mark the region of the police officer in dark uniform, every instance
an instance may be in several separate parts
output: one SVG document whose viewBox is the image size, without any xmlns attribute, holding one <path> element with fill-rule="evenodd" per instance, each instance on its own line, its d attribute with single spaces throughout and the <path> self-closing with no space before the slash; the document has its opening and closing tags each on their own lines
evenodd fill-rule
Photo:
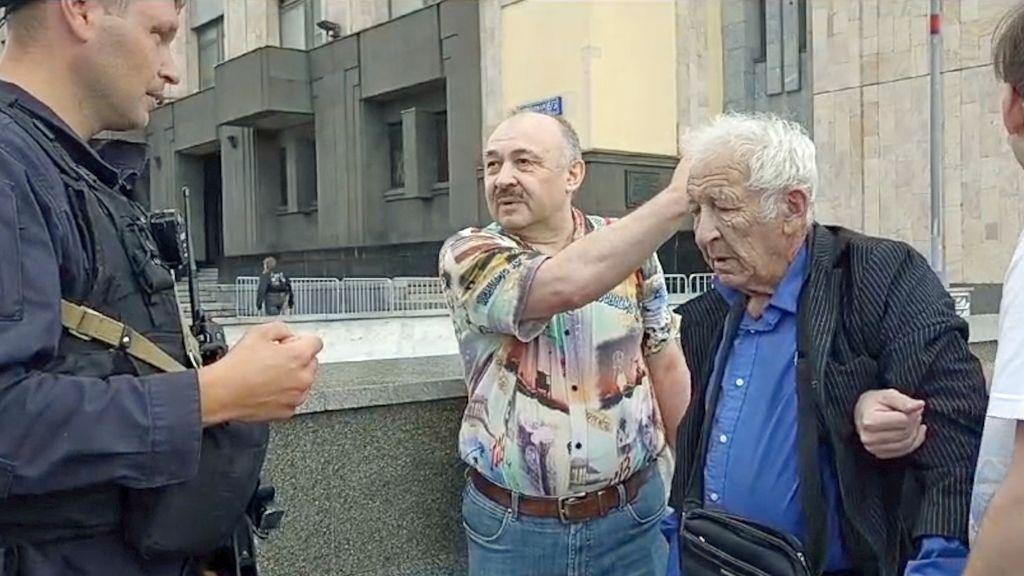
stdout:
<svg viewBox="0 0 1024 576">
<path fill-rule="evenodd" d="M 190 348 L 174 296 L 172 275 L 158 255 L 143 212 L 118 174 L 84 143 L 101 131 L 142 128 L 168 85 L 179 82 L 169 46 L 177 31 L 181 0 L 0 0 L 7 16 L 8 40 L 0 62 L 0 575 L 5 576 L 121 575 L 176 576 L 204 571 L 206 558 L 232 532 L 255 490 L 266 447 L 268 421 L 290 417 L 307 396 L 315 376 L 321 342 L 314 336 L 295 335 L 279 322 L 254 328 L 224 357 L 202 368 Z"/>
</svg>

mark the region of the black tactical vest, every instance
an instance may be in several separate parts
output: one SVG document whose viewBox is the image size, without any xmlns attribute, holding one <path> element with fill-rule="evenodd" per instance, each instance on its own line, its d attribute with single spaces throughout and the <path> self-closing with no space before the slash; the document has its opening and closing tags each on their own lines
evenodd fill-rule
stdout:
<svg viewBox="0 0 1024 576">
<path fill-rule="evenodd" d="M 10 542 L 30 543 L 83 537 L 102 532 L 122 531 L 127 541 L 146 557 L 203 555 L 225 541 L 239 522 L 258 484 L 269 435 L 267 425 L 232 423 L 204 429 L 198 475 L 190 481 L 162 488 L 139 490 L 107 485 L 37 496 L 18 496 L 0 500 L 0 537 Z M 83 244 L 91 255 L 92 287 L 89 295 L 63 295 L 67 299 L 119 321 L 146 337 L 184 366 L 192 366 L 184 343 L 182 326 L 171 273 L 163 264 L 148 228 L 147 214 L 121 190 L 112 190 L 72 159 L 43 122 L 15 101 L 0 102 L 5 112 L 34 139 L 60 172 Z M 83 340 L 63 330 L 57 357 L 42 365 L 30 367 L 40 371 L 101 378 L 122 374 L 145 376 L 159 371 L 119 350 L 93 340 Z"/>
</svg>

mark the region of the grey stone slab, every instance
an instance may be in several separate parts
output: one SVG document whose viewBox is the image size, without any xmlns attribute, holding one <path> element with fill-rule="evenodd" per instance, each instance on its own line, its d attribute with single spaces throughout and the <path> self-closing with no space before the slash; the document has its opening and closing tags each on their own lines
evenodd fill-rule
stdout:
<svg viewBox="0 0 1024 576">
<path fill-rule="evenodd" d="M 173 102 L 175 146 L 176 150 L 189 150 L 199 146 L 217 143 L 217 128 L 215 90 L 205 90 Z"/>
<path fill-rule="evenodd" d="M 794 92 L 800 90 L 801 86 L 800 39 L 800 21 L 799 4 L 797 0 L 782 0 L 782 7 L 782 73 L 785 92 Z"/>
<path fill-rule="evenodd" d="M 300 413 L 309 413 L 351 409 L 464 397 L 466 392 L 460 359 L 457 355 L 374 360 L 325 364 L 320 367 L 318 377 L 309 399 L 300 409 Z"/>
<path fill-rule="evenodd" d="M 722 20 L 723 24 L 728 25 L 737 22 L 743 22 L 747 16 L 747 11 L 746 2 L 733 0 L 731 1 L 722 2 L 721 10 Z M 683 0 L 688 2 L 692 0 Z"/>
<path fill-rule="evenodd" d="M 745 49 L 749 48 L 748 27 L 746 21 L 741 20 L 740 20 L 723 25 L 723 49 L 728 50 L 741 47 Z"/>
<path fill-rule="evenodd" d="M 390 21 L 387 25 L 370 28 L 362 33 L 360 44 L 360 66 L 362 70 L 362 87 L 364 96 L 376 96 L 442 77 L 439 35 L 438 10 L 431 9 L 412 13 L 405 17 Z"/>
<path fill-rule="evenodd" d="M 971 296 L 971 314 L 998 314 L 1002 293 L 1002 284 L 963 284 L 972 289 Z"/>
<path fill-rule="evenodd" d="M 783 90 L 783 50 L 782 37 L 783 31 L 782 0 L 766 0 L 765 22 L 767 78 L 766 90 L 768 95 L 780 94 Z"/>
<path fill-rule="evenodd" d="M 279 128 L 268 123 L 275 118 L 282 122 L 310 122 L 313 115 L 308 52 L 267 46 L 249 52 L 223 63 L 216 68 L 215 104 L 218 123 L 252 127 Z"/>
<path fill-rule="evenodd" d="M 274 426 L 265 474 L 277 486 L 280 503 L 287 509 L 283 525 L 261 548 L 261 567 L 267 576 L 318 575 L 465 575 L 465 544 L 460 518 L 464 468 L 457 454 L 457 434 L 465 402 L 459 399 L 303 415 Z"/>
</svg>

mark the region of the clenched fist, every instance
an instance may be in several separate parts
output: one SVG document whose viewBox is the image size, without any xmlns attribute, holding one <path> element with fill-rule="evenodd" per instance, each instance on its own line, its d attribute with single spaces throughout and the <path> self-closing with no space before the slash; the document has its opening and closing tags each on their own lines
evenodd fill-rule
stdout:
<svg viewBox="0 0 1024 576">
<path fill-rule="evenodd" d="M 295 335 L 284 323 L 276 322 L 251 328 L 223 359 L 200 370 L 199 377 L 203 425 L 209 425 L 231 420 L 256 422 L 286 419 L 292 416 L 300 405 L 307 399 L 318 369 L 317 355 L 323 347 L 321 339 L 313 335 Z"/>
<path fill-rule="evenodd" d="M 926 437 L 927 427 L 922 421 L 925 402 L 905 395 L 893 389 L 867 391 L 859 398 L 854 411 L 855 426 L 861 441 L 868 452 L 880 459 L 891 459 L 901 457 L 911 453 L 923 444 Z"/>
</svg>

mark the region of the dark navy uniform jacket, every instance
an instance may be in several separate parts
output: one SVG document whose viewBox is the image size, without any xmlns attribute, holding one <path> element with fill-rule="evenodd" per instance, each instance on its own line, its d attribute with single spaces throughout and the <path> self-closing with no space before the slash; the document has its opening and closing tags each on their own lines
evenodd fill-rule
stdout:
<svg viewBox="0 0 1024 576">
<path fill-rule="evenodd" d="M 116 376 L 105 380 L 44 373 L 33 369 L 55 356 L 61 333 L 60 298 L 84 297 L 93 278 L 90 255 L 85 252 L 58 170 L 35 142 L 0 109 L 0 501 L 13 496 L 39 494 L 112 483 L 131 488 L 150 488 L 183 481 L 197 474 L 202 427 L 196 371 L 142 377 Z M 25 576 L 74 574 L 179 575 L 183 563 L 143 561 L 116 533 L 89 539 L 30 546 L 19 551 L 21 571 Z M 15 85 L 0 82 L 0 93 L 13 94 L 39 117 L 76 161 L 115 190 L 120 175 L 89 148 L 50 109 Z"/>
</svg>

